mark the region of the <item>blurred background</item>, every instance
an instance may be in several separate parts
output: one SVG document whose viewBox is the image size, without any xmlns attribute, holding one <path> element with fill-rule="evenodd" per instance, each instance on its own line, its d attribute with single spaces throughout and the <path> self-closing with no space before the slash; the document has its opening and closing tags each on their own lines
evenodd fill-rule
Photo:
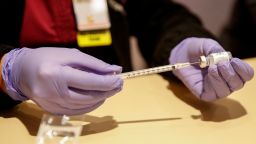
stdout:
<svg viewBox="0 0 256 144">
<path fill-rule="evenodd" d="M 206 28 L 216 35 L 219 36 L 220 33 L 223 26 L 228 22 L 231 10 L 232 10 L 235 0 L 173 0 L 184 5 L 188 8 L 194 13 L 200 17 Z"/>
</svg>

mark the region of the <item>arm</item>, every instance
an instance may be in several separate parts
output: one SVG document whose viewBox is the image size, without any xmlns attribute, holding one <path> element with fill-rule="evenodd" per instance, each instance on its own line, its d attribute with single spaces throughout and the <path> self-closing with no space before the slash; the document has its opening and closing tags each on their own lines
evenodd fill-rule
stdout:
<svg viewBox="0 0 256 144">
<path fill-rule="evenodd" d="M 241 58 L 255 57 L 256 55 L 255 45 L 256 25 L 256 0 L 236 0 L 233 7 L 230 17 L 230 19 L 226 26 L 224 28 L 221 34 L 220 39 L 227 50 L 232 52 L 233 56 L 235 56 Z"/>
<path fill-rule="evenodd" d="M 201 37 L 214 38 L 208 31 L 204 29 L 199 19 L 185 8 L 184 7 L 169 0 L 137 0 L 139 1 L 132 0 L 128 0 L 126 5 L 126 9 L 130 26 L 131 31 L 138 39 L 140 49 L 149 66 L 169 64 L 168 60 L 170 52 L 173 48 L 183 40 L 188 37 Z"/>
</svg>

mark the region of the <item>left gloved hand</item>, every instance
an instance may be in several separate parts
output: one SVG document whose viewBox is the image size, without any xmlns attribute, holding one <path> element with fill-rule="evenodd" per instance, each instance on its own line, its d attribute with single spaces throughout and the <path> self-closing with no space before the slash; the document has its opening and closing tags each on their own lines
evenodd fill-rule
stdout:
<svg viewBox="0 0 256 144">
<path fill-rule="evenodd" d="M 78 49 L 45 47 L 33 49 L 27 48 L 15 49 L 6 54 L 3 60 L 4 61 L 2 73 L 3 78 L 6 87 L 6 91 L 13 100 L 23 101 L 29 99 L 33 101 L 45 110 L 51 113 L 56 114 L 74 115 L 86 113 L 91 111 L 102 105 L 105 100 L 117 93 L 122 89 L 123 81 L 119 76 L 113 73 L 120 74 L 122 70 L 121 66 L 111 65 L 91 56 L 81 52 Z"/>
<path fill-rule="evenodd" d="M 228 96 L 230 94 L 234 91 L 238 90 L 242 88 L 246 81 L 252 79 L 254 72 L 251 66 L 245 62 L 237 58 L 232 58 L 231 60 L 226 62 L 222 62 L 216 65 L 212 65 L 206 68 L 202 68 L 195 66 L 193 66 L 186 68 L 173 71 L 174 75 L 178 77 L 188 88 L 195 95 L 199 98 L 206 101 L 211 101 Z M 203 55 L 207 56 L 212 53 L 221 52 L 225 51 L 217 42 L 211 39 L 201 38 L 187 38 L 177 45 L 171 52 L 169 59 L 170 64 L 180 63 L 187 62 L 194 62 L 198 61 L 199 57 Z"/>
</svg>

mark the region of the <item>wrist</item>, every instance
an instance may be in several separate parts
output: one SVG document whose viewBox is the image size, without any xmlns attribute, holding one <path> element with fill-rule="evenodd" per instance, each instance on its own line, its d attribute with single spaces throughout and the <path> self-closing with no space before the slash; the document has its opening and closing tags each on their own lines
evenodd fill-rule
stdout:
<svg viewBox="0 0 256 144">
<path fill-rule="evenodd" d="M 3 78 L 3 64 L 6 57 L 6 54 L 4 54 L 1 59 L 0 64 L 0 89 L 6 93 L 6 89 L 5 84 Z"/>
<path fill-rule="evenodd" d="M 20 91 L 15 83 L 13 76 L 18 76 L 12 74 L 13 72 L 13 66 L 17 57 L 22 51 L 22 49 L 13 49 L 4 56 L 1 61 L 2 63 L 2 71 L 1 69 L 2 75 L 3 89 L 13 100 L 22 101 L 27 100 L 27 99 Z"/>
</svg>

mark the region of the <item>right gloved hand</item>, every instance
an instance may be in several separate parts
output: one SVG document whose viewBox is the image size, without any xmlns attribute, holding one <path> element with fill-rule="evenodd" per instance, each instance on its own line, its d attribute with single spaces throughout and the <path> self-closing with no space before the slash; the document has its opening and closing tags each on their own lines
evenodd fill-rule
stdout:
<svg viewBox="0 0 256 144">
<path fill-rule="evenodd" d="M 58 48 L 39 48 L 35 49 L 23 48 L 21 49 L 15 49 L 11 51 L 4 56 L 3 73 L 3 79 L 5 83 L 6 91 L 14 100 L 19 100 L 21 101 L 29 99 L 33 100 L 37 104 L 50 113 L 71 115 L 80 114 L 92 111 L 102 104 L 105 100 L 107 98 L 122 90 L 123 80 L 115 74 L 121 73 L 122 69 L 121 67 L 114 65 L 110 65 L 98 59 L 83 53 L 76 49 Z"/>
<path fill-rule="evenodd" d="M 233 92 L 238 90 L 242 88 L 246 82 L 253 78 L 254 72 L 253 68 L 247 63 L 237 58 L 232 58 L 230 61 L 222 62 L 215 65 L 212 65 L 206 68 L 200 68 L 196 66 L 193 66 L 173 71 L 174 75 L 178 77 L 188 88 L 194 95 L 201 99 L 205 101 L 213 101 L 225 97 L 229 95 Z M 187 38 L 182 41 L 173 49 L 169 58 L 170 65 L 171 64 L 187 62 L 197 62 L 200 56 L 207 56 L 212 53 L 223 52 L 224 50 L 221 45 L 214 40 L 205 38 L 201 38 L 191 37 L 192 38 Z"/>
</svg>

